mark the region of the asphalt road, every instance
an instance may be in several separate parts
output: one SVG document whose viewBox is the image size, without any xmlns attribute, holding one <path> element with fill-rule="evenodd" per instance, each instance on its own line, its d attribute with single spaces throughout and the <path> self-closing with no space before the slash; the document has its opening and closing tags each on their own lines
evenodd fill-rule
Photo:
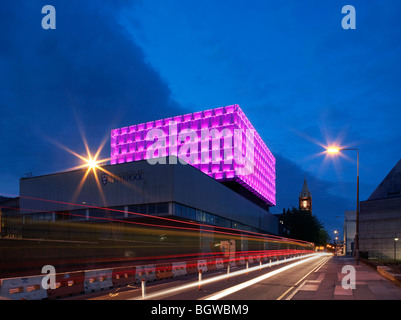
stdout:
<svg viewBox="0 0 401 320">
<path fill-rule="evenodd" d="M 199 290 L 198 276 L 187 276 L 182 278 L 150 283 L 146 287 L 146 296 L 147 300 L 202 300 L 206 299 L 215 300 L 267 300 L 290 299 L 291 295 L 304 278 L 330 259 L 331 256 L 319 256 L 312 258 L 306 258 L 289 261 L 272 266 L 265 265 L 261 269 L 259 264 L 253 265 L 248 269 L 242 268 L 230 268 L 230 278 L 224 278 L 227 277 L 227 269 L 217 272 L 202 274 L 202 281 L 223 278 L 220 280 L 202 284 Z M 126 288 L 118 289 L 90 296 L 86 295 L 81 297 L 82 299 L 103 300 L 142 300 L 142 294 L 141 285 L 139 284 Z M 242 274 L 234 276 L 235 273 L 244 272 Z"/>
</svg>

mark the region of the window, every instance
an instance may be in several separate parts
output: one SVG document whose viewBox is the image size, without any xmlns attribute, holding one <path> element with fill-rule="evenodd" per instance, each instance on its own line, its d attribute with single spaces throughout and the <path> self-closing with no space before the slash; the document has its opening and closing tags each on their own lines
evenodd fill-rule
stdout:
<svg viewBox="0 0 401 320">
<path fill-rule="evenodd" d="M 138 205 L 138 211 L 136 212 L 143 214 L 147 214 L 147 205 L 145 204 L 141 205 Z"/>
<path fill-rule="evenodd" d="M 181 218 L 182 214 L 182 207 L 181 205 L 176 203 L 175 206 L 175 214 L 176 216 L 180 216 Z"/>
<path fill-rule="evenodd" d="M 196 210 L 196 219 L 197 221 L 201 221 L 201 222 L 205 221 L 204 218 L 204 212 L 200 210 Z"/>
<path fill-rule="evenodd" d="M 206 221 L 209 225 L 210 224 L 214 225 L 215 223 L 215 216 L 211 214 L 206 214 Z"/>
<path fill-rule="evenodd" d="M 81 209 L 79 210 L 75 210 L 71 212 L 70 217 L 71 220 L 85 220 L 86 218 L 86 209 Z"/>
<path fill-rule="evenodd" d="M 168 214 L 168 203 L 160 203 L 158 204 L 157 205 L 157 212 L 158 216 L 160 214 Z"/>
<path fill-rule="evenodd" d="M 196 220 L 196 210 L 192 208 L 187 208 L 189 209 L 189 213 L 188 211 L 189 215 L 188 218 L 192 220 Z"/>
<path fill-rule="evenodd" d="M 157 214 L 156 213 L 156 205 L 154 204 L 149 204 L 148 207 L 148 214 L 153 215 Z"/>
<path fill-rule="evenodd" d="M 113 207 L 109 208 L 112 210 L 108 210 L 111 217 L 114 218 L 124 218 L 124 206 L 115 206 L 117 207 Z"/>
</svg>

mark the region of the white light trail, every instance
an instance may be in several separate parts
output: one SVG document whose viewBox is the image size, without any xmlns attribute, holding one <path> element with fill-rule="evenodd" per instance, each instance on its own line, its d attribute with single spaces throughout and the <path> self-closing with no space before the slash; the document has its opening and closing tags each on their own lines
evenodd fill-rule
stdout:
<svg viewBox="0 0 401 320">
<path fill-rule="evenodd" d="M 217 293 L 209 296 L 204 299 L 205 300 L 217 300 L 243 289 L 255 284 L 266 279 L 278 274 L 289 269 L 304 263 L 322 256 L 327 254 L 314 254 L 308 258 L 291 264 L 263 275 L 242 283 L 238 285 L 228 288 Z"/>
<path fill-rule="evenodd" d="M 320 257 L 325 254 L 319 253 L 315 253 L 297 257 L 289 258 L 285 260 L 280 260 L 256 266 L 226 274 L 203 280 L 201 282 L 197 281 L 190 283 L 186 285 L 179 286 L 169 289 L 156 292 L 152 294 L 147 294 L 145 299 L 153 299 L 187 290 L 196 287 L 222 280 L 264 268 L 270 267 L 276 265 L 282 264 L 288 262 L 302 259 L 301 261 L 294 263 L 297 265 L 318 257 Z M 264 276 L 268 275 L 273 276 L 275 271 L 275 274 L 279 273 L 292 267 L 293 264 L 266 274 Z M 142 300 L 142 297 L 136 297 L 128 300 Z M 209 298 L 213 296 L 209 296 L 208 300 L 213 300 Z"/>
</svg>

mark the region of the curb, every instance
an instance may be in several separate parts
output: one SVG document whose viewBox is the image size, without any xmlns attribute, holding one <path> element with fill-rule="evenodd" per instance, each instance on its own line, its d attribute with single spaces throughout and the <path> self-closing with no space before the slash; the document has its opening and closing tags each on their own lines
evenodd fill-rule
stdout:
<svg viewBox="0 0 401 320">
<path fill-rule="evenodd" d="M 384 277 L 392 281 L 396 284 L 401 287 L 401 274 L 396 274 L 391 272 L 391 268 L 390 268 L 386 266 L 377 266 L 377 272 Z"/>
</svg>

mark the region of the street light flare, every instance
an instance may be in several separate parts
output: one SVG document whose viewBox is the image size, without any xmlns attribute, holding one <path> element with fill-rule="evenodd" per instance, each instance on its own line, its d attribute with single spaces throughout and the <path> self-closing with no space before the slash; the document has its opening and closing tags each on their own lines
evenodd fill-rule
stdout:
<svg viewBox="0 0 401 320">
<path fill-rule="evenodd" d="M 85 160 L 88 167 L 88 168 L 93 170 L 94 169 L 98 167 L 98 163 L 100 162 L 95 159 L 91 157 L 88 157 L 90 158 Z"/>
<path fill-rule="evenodd" d="M 326 149 L 328 153 L 333 153 L 331 154 L 339 153 L 340 151 L 340 149 L 336 147 L 330 147 Z"/>
</svg>

